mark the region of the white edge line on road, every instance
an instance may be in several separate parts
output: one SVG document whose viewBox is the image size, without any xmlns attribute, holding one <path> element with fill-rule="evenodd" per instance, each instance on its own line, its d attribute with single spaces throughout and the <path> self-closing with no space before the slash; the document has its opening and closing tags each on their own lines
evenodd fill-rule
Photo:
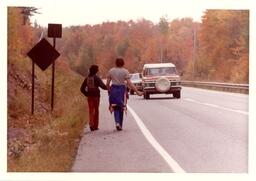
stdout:
<svg viewBox="0 0 256 181">
<path fill-rule="evenodd" d="M 190 102 L 193 102 L 199 104 L 208 106 L 224 110 L 238 113 L 248 115 L 248 112 L 234 109 L 228 108 L 221 106 L 220 106 L 213 104 L 205 103 L 201 102 L 188 98 L 186 98 L 182 99 Z"/>
<path fill-rule="evenodd" d="M 175 173 L 186 173 L 179 165 L 167 152 L 157 141 L 152 135 L 148 129 L 146 127 L 143 122 L 135 112 L 128 104 L 127 107 L 130 113 L 131 113 L 140 129 L 146 138 L 149 142 L 163 158 L 168 164 Z"/>
</svg>

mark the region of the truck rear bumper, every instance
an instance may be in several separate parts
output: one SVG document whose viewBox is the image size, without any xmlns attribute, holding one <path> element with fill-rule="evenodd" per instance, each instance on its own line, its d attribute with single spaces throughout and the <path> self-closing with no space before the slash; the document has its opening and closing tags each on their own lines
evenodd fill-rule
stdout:
<svg viewBox="0 0 256 181">
<path fill-rule="evenodd" d="M 153 94 L 173 94 L 174 92 L 181 91 L 182 88 L 180 87 L 173 87 L 175 86 L 171 87 L 168 91 L 164 92 L 159 92 L 156 88 L 152 87 L 147 87 L 142 90 L 146 93 Z"/>
</svg>

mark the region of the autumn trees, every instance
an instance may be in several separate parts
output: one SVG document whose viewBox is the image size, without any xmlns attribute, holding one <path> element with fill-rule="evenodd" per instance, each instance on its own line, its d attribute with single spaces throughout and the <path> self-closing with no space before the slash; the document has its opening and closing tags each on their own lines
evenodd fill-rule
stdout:
<svg viewBox="0 0 256 181">
<path fill-rule="evenodd" d="M 183 72 L 183 79 L 244 83 L 248 83 L 249 65 L 249 10 L 206 10 L 202 18 L 202 22 L 196 22 L 191 18 L 174 19 L 170 22 L 166 16 L 161 17 L 157 24 L 145 19 L 112 22 L 105 22 L 95 25 L 73 26 L 63 28 L 63 33 L 62 38 L 58 40 L 57 48 L 61 53 L 61 59 L 69 64 L 71 68 L 82 75 L 86 75 L 89 67 L 92 63 L 100 65 L 100 72 L 104 77 L 110 67 L 114 66 L 114 62 L 115 58 L 120 56 L 124 58 L 126 62 L 126 66 L 130 72 L 140 72 L 144 63 L 171 62 L 176 64 L 179 72 Z M 33 27 L 28 23 L 23 24 L 17 22 L 22 22 L 38 11 L 36 8 L 23 8 L 9 9 L 8 32 L 8 46 L 9 52 L 12 52 L 12 56 L 7 58 L 11 60 L 14 58 L 19 59 L 20 53 L 25 54 L 28 48 L 32 46 L 38 38 L 43 30 L 40 28 Z M 13 31 L 18 28 L 21 31 Z"/>
<path fill-rule="evenodd" d="M 148 20 L 142 19 L 135 21 L 131 20 L 127 22 L 122 21 L 114 22 L 105 22 L 101 24 L 80 26 L 72 27 L 74 26 L 64 28 L 64 35 L 61 41 L 61 49 L 63 57 L 67 60 L 72 68 L 83 75 L 87 74 L 88 67 L 93 63 L 100 64 L 101 74 L 105 75 L 108 69 L 113 66 L 115 57 L 122 56 L 126 61 L 126 66 L 130 72 L 140 72 L 144 63 L 159 62 L 170 62 L 175 63 L 179 71 L 184 73 L 184 79 L 229 82 L 248 83 L 248 68 L 249 40 L 249 11 L 243 10 L 206 10 L 202 18 L 202 23 L 194 22 L 192 18 L 175 19 L 170 22 L 167 17 L 161 17 L 159 23 L 155 24 Z"/>
<path fill-rule="evenodd" d="M 212 80 L 228 82 L 239 82 L 248 83 L 249 59 L 248 57 L 249 53 L 249 11 L 241 10 L 207 10 L 202 18 L 202 22 L 198 31 L 198 45 L 197 49 L 198 53 L 197 58 L 195 63 L 196 75 L 197 77 L 206 78 Z"/>
<path fill-rule="evenodd" d="M 8 63 L 14 63 L 18 61 L 21 62 L 26 55 L 26 54 L 35 42 L 39 35 L 39 31 L 41 31 L 37 28 L 33 28 L 30 23 L 29 21 L 29 17 L 36 11 L 36 8 L 20 7 L 14 8 L 9 6 L 8 11 Z"/>
</svg>

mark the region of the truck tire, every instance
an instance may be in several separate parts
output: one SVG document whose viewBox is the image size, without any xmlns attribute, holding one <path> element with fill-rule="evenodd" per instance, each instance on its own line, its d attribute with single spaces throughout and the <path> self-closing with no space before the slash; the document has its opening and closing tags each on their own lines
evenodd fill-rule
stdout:
<svg viewBox="0 0 256 181">
<path fill-rule="evenodd" d="M 149 99 L 150 98 L 150 94 L 146 92 L 145 92 L 143 96 L 145 100 L 146 99 Z"/>
<path fill-rule="evenodd" d="M 181 96 L 180 91 L 177 91 L 173 93 L 173 97 L 178 98 L 178 100 Z"/>
</svg>

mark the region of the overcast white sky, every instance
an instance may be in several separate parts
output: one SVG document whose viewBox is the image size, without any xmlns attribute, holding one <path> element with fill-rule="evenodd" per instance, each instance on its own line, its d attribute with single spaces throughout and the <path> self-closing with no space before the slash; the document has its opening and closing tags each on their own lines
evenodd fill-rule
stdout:
<svg viewBox="0 0 256 181">
<path fill-rule="evenodd" d="M 71 3 L 71 1 L 65 1 L 61 3 L 56 2 L 49 5 L 45 4 L 46 3 L 40 5 L 42 14 L 35 17 L 39 24 L 46 25 L 50 22 L 61 23 L 65 26 L 71 25 L 98 24 L 107 21 L 115 21 L 122 20 L 126 21 L 131 20 L 135 20 L 143 18 L 153 21 L 154 23 L 158 22 L 161 17 L 166 15 L 170 19 L 186 17 L 191 17 L 196 20 L 199 21 L 205 9 L 199 5 L 192 7 L 191 3 L 188 4 L 184 3 L 179 3 L 175 5 L 171 1 L 161 0 L 154 1 L 146 0 L 128 0 L 124 1 L 120 0 L 92 0 L 90 1 L 85 1 L 77 3 Z"/>
<path fill-rule="evenodd" d="M 177 18 L 191 17 L 196 21 L 200 21 L 204 11 L 208 8 L 215 9 L 231 9 L 248 8 L 246 0 L 42 0 L 24 1 L 20 0 L 12 1 L 9 0 L 9 5 L 28 4 L 40 8 L 41 14 L 35 16 L 32 21 L 36 19 L 39 24 L 46 27 L 50 23 L 59 23 L 65 26 L 91 24 L 97 24 L 108 21 L 115 21 L 122 20 L 126 21 L 131 20 L 136 20 L 144 18 L 153 22 L 157 23 L 162 16 L 167 16 L 170 21 Z"/>
</svg>

